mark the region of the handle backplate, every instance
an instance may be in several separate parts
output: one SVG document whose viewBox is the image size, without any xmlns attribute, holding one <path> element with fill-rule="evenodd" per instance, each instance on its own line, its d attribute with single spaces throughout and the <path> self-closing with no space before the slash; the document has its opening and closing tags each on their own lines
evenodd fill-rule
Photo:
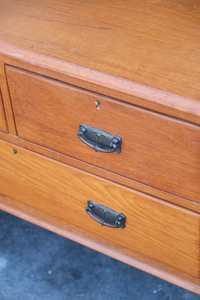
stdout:
<svg viewBox="0 0 200 300">
<path fill-rule="evenodd" d="M 115 212 L 116 211 L 111 210 L 111 209 L 99 204 L 97 204 L 90 200 L 88 200 L 88 205 L 86 208 L 86 212 L 95 220 L 103 226 L 107 226 L 113 228 L 117 228 L 121 227 L 122 229 L 125 228 L 125 222 L 126 218 L 124 214 Z"/>
<path fill-rule="evenodd" d="M 87 145 L 92 148 L 96 151 L 98 151 L 106 153 L 109 153 L 116 152 L 118 155 L 121 151 L 121 139 L 118 135 L 113 136 L 108 133 L 96 128 L 89 127 L 83 124 L 79 124 L 79 130 L 77 134 L 80 140 L 84 142 Z"/>
</svg>

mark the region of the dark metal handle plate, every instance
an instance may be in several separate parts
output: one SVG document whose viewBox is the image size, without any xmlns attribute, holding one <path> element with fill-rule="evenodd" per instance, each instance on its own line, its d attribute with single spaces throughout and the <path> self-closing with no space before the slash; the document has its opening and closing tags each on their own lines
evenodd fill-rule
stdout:
<svg viewBox="0 0 200 300">
<path fill-rule="evenodd" d="M 125 228 L 125 223 L 126 217 L 122 213 L 118 213 L 102 205 L 97 204 L 90 200 L 88 200 L 88 205 L 86 208 L 86 212 L 95 220 L 103 226 L 107 226 L 113 228 L 117 228 L 121 227 L 122 229 Z"/>
<path fill-rule="evenodd" d="M 83 124 L 80 124 L 78 133 L 77 134 L 80 140 L 84 142 L 87 145 L 92 148 L 96 151 L 98 151 L 106 153 L 109 153 L 116 152 L 118 155 L 121 151 L 121 138 L 118 136 L 113 136 L 108 133 L 98 129 L 89 127 Z"/>
</svg>

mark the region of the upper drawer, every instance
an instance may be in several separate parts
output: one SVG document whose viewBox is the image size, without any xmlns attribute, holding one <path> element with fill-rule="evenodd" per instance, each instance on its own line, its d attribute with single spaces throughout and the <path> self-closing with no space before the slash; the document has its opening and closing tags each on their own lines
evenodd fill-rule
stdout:
<svg viewBox="0 0 200 300">
<path fill-rule="evenodd" d="M 7 131 L 7 126 L 5 117 L 3 105 L 1 95 L 1 91 L 0 94 L 0 131 L 8 132 Z"/>
<path fill-rule="evenodd" d="M 7 75 L 17 129 L 19 137 L 52 149 L 108 170 L 179 196 L 200 202 L 200 131 L 200 127 L 143 109 L 90 92 L 76 88 L 64 83 L 12 67 L 6 66 Z M 121 154 L 96 152 L 81 141 L 77 136 L 80 124 L 84 124 L 90 127 L 97 128 L 114 135 L 120 136 L 122 140 Z M 100 101 L 100 109 L 96 109 L 95 100 Z"/>
</svg>

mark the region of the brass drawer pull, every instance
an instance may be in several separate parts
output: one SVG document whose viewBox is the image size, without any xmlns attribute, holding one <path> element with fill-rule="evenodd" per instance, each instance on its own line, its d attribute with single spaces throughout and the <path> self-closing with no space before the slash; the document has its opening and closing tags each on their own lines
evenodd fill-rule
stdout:
<svg viewBox="0 0 200 300">
<path fill-rule="evenodd" d="M 122 229 L 125 228 L 125 219 L 126 219 L 125 215 L 121 214 L 122 213 L 117 213 L 114 211 L 102 205 L 97 204 L 90 200 L 88 200 L 88 205 L 86 208 L 86 212 L 95 220 L 103 226 L 107 226 L 113 228 L 117 228 L 121 227 Z"/>
<path fill-rule="evenodd" d="M 80 124 L 79 128 L 80 128 L 77 134 L 80 140 L 82 141 L 87 145 L 92 148 L 96 151 L 98 151 L 106 153 L 110 153 L 115 152 L 118 154 L 121 152 L 121 138 L 118 136 L 113 136 L 108 133 L 96 128 L 92 128 L 87 126 L 83 124 Z"/>
</svg>

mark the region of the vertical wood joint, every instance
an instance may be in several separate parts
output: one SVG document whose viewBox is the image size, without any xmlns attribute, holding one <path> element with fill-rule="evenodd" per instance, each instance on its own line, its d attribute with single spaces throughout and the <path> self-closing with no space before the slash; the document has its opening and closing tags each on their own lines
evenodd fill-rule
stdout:
<svg viewBox="0 0 200 300">
<path fill-rule="evenodd" d="M 14 116 L 11 100 L 8 86 L 5 69 L 5 64 L 1 62 L 0 63 L 0 85 L 2 97 L 2 102 L 4 107 L 6 119 L 7 121 L 7 125 L 9 133 L 15 136 L 17 135 L 17 133 Z"/>
</svg>

